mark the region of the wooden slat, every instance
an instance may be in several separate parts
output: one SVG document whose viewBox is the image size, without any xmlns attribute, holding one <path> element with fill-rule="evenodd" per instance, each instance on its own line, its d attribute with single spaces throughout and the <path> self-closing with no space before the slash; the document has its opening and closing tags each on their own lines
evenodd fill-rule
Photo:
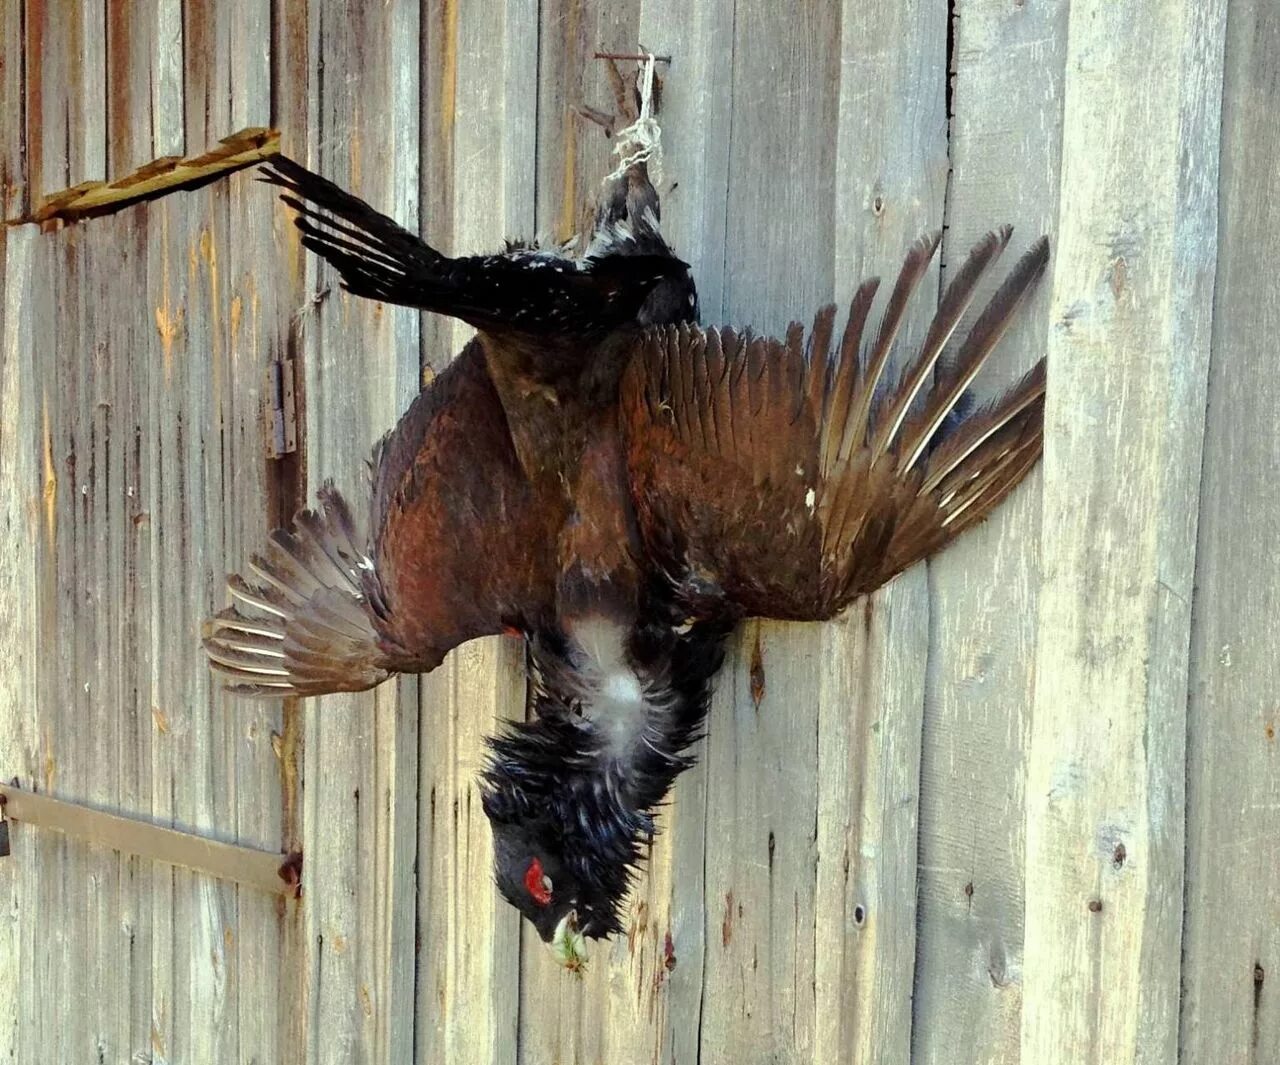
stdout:
<svg viewBox="0 0 1280 1065">
<path fill-rule="evenodd" d="M 0 100 L 4 103 L 0 117 L 0 217 L 10 217 L 25 211 L 28 195 L 27 167 L 25 146 L 27 133 L 25 107 L 23 23 L 25 0 L 12 0 L 0 7 Z"/>
<path fill-rule="evenodd" d="M 1052 276 L 1044 490 L 1043 565 L 1033 713 L 1028 755 L 1027 874 L 1022 1060 L 1029 1063 L 1168 1062 L 1177 1055 L 1183 889 L 1186 698 L 1196 514 L 1217 238 L 1217 180 L 1225 4 L 1167 0 L 1138 7 L 1089 2 L 1071 4 L 1067 42 L 1062 171 L 1063 196 Z M 1150 70 L 1167 72 L 1158 84 L 1142 78 Z"/>
<path fill-rule="evenodd" d="M 114 689 L 101 695 L 115 706 L 118 725 L 105 731 L 110 744 L 103 757 L 117 766 L 115 801 L 118 808 L 148 817 L 151 806 L 154 723 L 150 690 L 153 626 L 165 624 L 151 615 L 152 533 L 148 509 L 148 436 L 154 414 L 149 408 L 151 336 L 155 325 L 148 299 L 147 211 L 138 209 L 116 218 L 99 238 L 111 265 L 102 271 L 111 278 L 111 290 L 104 295 L 107 352 L 132 352 L 132 358 L 111 358 L 114 473 L 112 491 L 115 551 L 111 563 L 116 593 L 109 608 L 117 618 L 113 644 L 107 651 L 113 661 Z M 120 958 L 120 996 L 127 996 L 117 1023 L 128 1028 L 116 1037 L 135 1054 L 151 1051 L 152 951 L 151 862 L 123 855 L 116 862 L 122 940 L 116 952 Z M 137 315 L 118 313 L 125 306 L 138 308 Z"/>
<path fill-rule="evenodd" d="M 95 843 L 105 848 L 208 873 L 220 879 L 242 884 L 270 894 L 291 894 L 295 888 L 280 876 L 281 867 L 288 858 L 285 854 L 232 844 L 152 824 L 94 808 L 53 798 L 8 785 L 0 785 L 0 796 L 5 817 L 36 829 L 56 831 Z"/>
<path fill-rule="evenodd" d="M 224 419 L 233 428 L 224 445 L 225 479 L 245 501 L 226 528 L 222 570 L 240 569 L 249 553 L 259 549 L 268 530 L 276 464 L 267 459 L 270 443 L 266 421 L 266 368 L 271 359 L 283 358 L 298 297 L 276 236 L 287 225 L 270 191 L 250 169 L 211 189 L 215 197 L 226 196 L 224 292 L 227 370 L 223 386 Z M 281 916 L 292 926 L 298 923 L 297 907 L 266 907 L 242 890 L 238 900 L 235 978 L 239 986 L 237 1026 L 240 1060 L 287 1063 L 301 1059 L 302 1048 L 292 1037 L 301 1022 L 303 996 L 284 955 L 285 933 Z M 228 771 L 234 774 L 234 818 L 238 840 L 262 847 L 291 849 L 297 842 L 287 838 L 286 824 L 298 816 L 296 790 L 286 785 L 283 711 L 279 703 L 226 698 L 222 704 L 229 723 Z M 228 129 L 262 128 L 271 123 L 270 4 L 264 0 L 246 3 L 217 5 L 220 33 L 230 39 L 226 66 L 217 76 L 229 82 Z M 279 134 L 271 135 L 270 144 L 278 147 Z"/>
<path fill-rule="evenodd" d="M 583 1061 L 640 1062 L 692 1058 L 697 1054 L 697 1019 L 700 1011 L 702 937 L 701 864 L 705 776 L 701 770 L 686 775 L 660 818 L 660 834 L 623 911 L 624 936 L 591 945 L 590 961 L 583 980 L 567 980 L 530 926 L 523 924 L 520 1048 L 522 1062 Z M 592 56 L 597 47 L 634 51 L 643 4 L 574 3 L 542 5 L 539 71 L 538 178 L 538 230 L 562 236 L 589 225 L 603 178 L 617 165 L 612 143 L 595 124 L 584 121 L 575 110 L 584 104 L 609 114 L 617 107 L 606 79 L 606 64 Z M 684 922 L 673 914 L 673 892 L 678 890 L 690 906 Z M 656 16 L 649 28 L 662 35 L 675 31 L 681 22 L 673 20 L 658 27 Z M 639 68 L 637 63 L 621 62 L 618 67 L 629 84 Z M 553 982 L 564 986 L 562 994 L 547 996 L 540 990 Z M 719 28 L 728 33 L 732 23 L 725 18 Z M 677 18 L 689 22 L 694 13 L 685 11 Z M 672 125 L 664 109 L 663 126 Z M 691 160 L 703 149 L 684 155 Z M 676 853 L 684 858 L 677 870 Z"/>
<path fill-rule="evenodd" d="M 79 502 L 87 468 L 87 447 L 81 451 L 84 381 L 76 369 L 83 354 L 80 250 L 75 236 L 58 236 L 42 246 L 44 276 L 34 308 L 39 325 L 35 338 L 35 360 L 42 378 L 47 476 L 53 475 L 53 491 L 42 545 L 44 630 L 41 649 L 40 684 L 35 720 L 40 740 L 41 783 L 45 791 L 57 786 L 76 798 L 85 798 L 90 784 L 83 754 L 84 729 L 67 727 L 84 719 L 85 652 L 75 627 L 89 564 Z M 88 846 L 61 838 L 38 850 L 35 890 L 41 900 L 35 918 L 52 922 L 54 914 L 62 914 L 48 950 L 52 971 L 35 1003 L 40 1044 L 56 1059 L 77 1057 L 91 1046 L 87 942 L 89 930 L 87 907 L 82 893 L 89 876 Z M 67 1005 L 68 1015 L 60 1020 L 47 1003 L 46 994 Z"/>
<path fill-rule="evenodd" d="M 303 338 L 312 322 L 305 310 L 314 291 L 314 276 L 308 278 L 298 230 L 277 202 L 264 212 L 251 188 L 268 192 L 246 174 L 233 194 L 233 210 L 239 202 L 244 213 L 263 212 L 244 219 L 252 243 L 262 255 L 260 240 L 270 242 L 273 279 L 270 286 L 256 286 L 258 305 L 248 326 L 259 339 L 263 330 L 273 331 L 268 351 L 257 351 L 258 359 L 268 356 L 292 362 L 297 399 L 304 400 Z M 277 9 L 272 38 L 271 73 L 272 118 L 281 128 L 281 149 L 299 159 L 306 159 L 311 116 L 308 6 L 292 3 Z M 303 714 L 310 711 L 303 700 L 293 699 L 283 702 L 278 743 L 281 777 L 282 846 L 288 850 L 300 849 L 303 842 L 302 808 Z M 269 526 L 285 525 L 298 507 L 306 504 L 305 439 L 299 438 L 297 450 L 273 462 L 268 478 Z M 289 978 L 291 1003 L 280 1019 L 287 1026 L 279 1037 L 281 1065 L 302 1065 L 307 1055 L 308 994 L 305 981 Z M 304 909 L 297 906 L 285 915 L 278 963 L 285 974 L 296 974 L 306 970 L 308 954 Z M 262 275 L 258 263 L 245 260 L 245 286 Z M 305 417 L 294 426 L 299 437 L 305 437 Z"/>
<path fill-rule="evenodd" d="M 155 419 L 150 438 L 148 498 L 151 530 L 153 639 L 150 707 L 153 719 L 151 781 L 153 819 L 199 829 L 234 823 L 225 784 L 226 719 L 195 640 L 175 640 L 171 634 L 197 632 L 202 616 L 215 600 L 215 582 L 222 558 L 222 437 L 215 429 L 220 413 L 221 383 L 227 372 L 225 347 L 217 315 L 223 314 L 220 254 L 224 251 L 215 237 L 208 192 L 196 198 L 166 199 L 149 208 L 148 286 L 155 339 L 149 377 L 149 402 Z M 218 1060 L 235 1053 L 236 987 L 228 979 L 229 945 L 235 941 L 235 887 L 209 882 L 178 869 L 170 873 L 153 869 L 153 1038 L 157 1053 L 172 1059 Z M 232 490 L 227 503 L 239 501 Z"/>
<path fill-rule="evenodd" d="M 701 765 L 684 775 L 658 815 L 659 833 L 624 913 L 625 935 L 615 942 L 595 944 L 584 981 L 568 981 L 555 968 L 538 938 L 525 928 L 521 1012 L 521 1061 L 661 1062 L 696 1060 L 702 1007 L 703 959 L 708 931 L 704 920 L 703 871 L 706 769 Z M 663 126 L 666 180 L 663 190 L 663 232 L 695 265 L 703 294 L 723 269 L 724 180 L 728 164 L 728 97 L 702 88 L 712 71 L 727 78 L 731 56 L 722 43 L 733 28 L 729 4 L 681 5 L 645 3 L 640 13 L 640 40 L 661 51 L 679 46 L 683 76 L 667 82 L 660 115 Z M 574 133 L 576 158 L 562 180 L 590 200 L 615 161 L 597 127 L 579 121 Z M 586 69 L 555 76 L 562 82 L 584 85 L 585 103 L 607 111 L 614 106 L 593 60 L 581 56 Z M 539 159 L 556 158 L 551 144 L 562 135 L 561 113 L 542 111 L 545 121 L 539 132 Z M 708 223 L 719 226 L 720 240 L 704 248 L 698 235 Z M 610 9 L 616 24 L 627 25 L 634 16 L 627 8 Z M 547 985 L 563 988 L 555 997 L 540 993 Z M 638 65 L 623 63 L 623 76 L 632 77 Z M 558 204 L 559 184 L 543 200 Z M 674 183 L 679 193 L 666 195 Z"/>
<path fill-rule="evenodd" d="M 30 782 L 36 769 L 31 709 L 37 693 L 39 629 L 33 622 L 38 593 L 38 541 L 42 516 L 39 459 L 39 402 L 32 355 L 35 248 L 38 238 L 34 228 L 10 230 L 0 236 L 0 253 L 3 257 L 3 298 L 0 302 L 0 644 L 6 648 L 6 667 L 0 674 L 0 774 Z M 31 1010 L 35 993 L 29 986 L 36 966 L 27 949 L 34 932 L 30 918 L 34 907 L 29 870 L 35 857 L 29 839 L 12 838 L 12 856 L 0 863 L 0 909 L 10 917 L 0 922 L 0 978 L 12 989 L 0 1006 L 0 1056 L 21 1063 L 34 1056 Z"/>
<path fill-rule="evenodd" d="M 815 678 L 820 667 L 821 633 L 814 627 L 751 624 L 736 637 L 713 703 L 705 754 L 707 776 L 706 923 L 708 928 L 699 1045 L 702 1060 L 813 1061 L 818 1024 L 815 982 L 819 706 Z M 730 133 L 721 320 L 776 333 L 830 298 L 833 285 L 833 233 L 840 40 L 838 8 L 818 3 L 787 9 L 771 4 L 740 1 L 735 7 L 730 95 Z"/>
<path fill-rule="evenodd" d="M 183 61 L 186 50 L 183 23 L 183 0 L 155 0 L 150 9 L 154 14 L 154 31 L 151 37 L 150 78 L 150 113 L 152 156 L 158 158 L 185 155 L 189 142 L 186 136 L 183 112 L 185 95 Z"/>
<path fill-rule="evenodd" d="M 1180 1061 L 1188 1065 L 1238 1061 L 1270 1065 L 1280 1059 L 1280 772 L 1280 701 L 1276 700 L 1280 629 L 1275 607 L 1280 586 L 1274 561 L 1280 499 L 1274 484 L 1280 464 L 1280 437 L 1274 428 L 1280 393 L 1268 352 L 1280 322 L 1274 292 L 1274 257 L 1280 249 L 1280 133 L 1273 118 L 1280 103 L 1276 66 L 1280 50 L 1280 10 L 1273 4 L 1230 0 L 1226 57 L 1221 170 L 1219 253 L 1194 592 L 1188 742 L 1188 849 Z"/>
<path fill-rule="evenodd" d="M 637 943 L 618 979 L 609 981 L 608 1018 L 601 1041 L 604 1061 L 667 1062 L 695 1061 L 698 1055 L 706 951 L 720 948 L 720 929 L 705 916 L 704 858 L 707 836 L 718 831 L 717 820 L 707 821 L 707 768 L 703 749 L 697 768 L 682 775 L 659 819 L 661 833 L 652 849 L 644 899 L 647 908 L 631 941 Z M 690 262 L 696 276 L 705 319 L 719 320 L 723 288 L 730 98 L 713 86 L 728 84 L 732 59 L 723 42 L 732 34 L 733 4 L 719 1 L 694 5 L 647 0 L 642 7 L 639 41 L 660 52 L 680 52 L 680 70 L 659 67 L 665 78 L 660 115 L 663 133 L 662 229 L 678 254 Z"/>
<path fill-rule="evenodd" d="M 105 178 L 106 148 L 106 20 L 104 0 L 69 0 L 63 4 L 46 0 L 28 0 L 25 15 L 27 35 L 26 73 L 27 95 L 27 144 L 32 200 L 56 189 Z"/>
<path fill-rule="evenodd" d="M 931 562 L 929 671 L 921 781 L 920 905 L 913 1043 L 916 1061 L 941 1064 L 1019 1062 L 1023 962 L 1025 746 L 1029 726 L 1035 640 L 1040 498 L 1039 473 L 984 523 Z M 1013 246 L 994 269 L 957 334 L 962 336 L 1003 275 L 1030 241 L 1051 229 L 1057 217 L 1059 149 L 1067 3 L 1050 3 L 1021 8 L 986 0 L 961 0 L 957 8 L 947 228 L 943 246 L 944 280 L 982 234 L 1003 221 L 1016 225 Z M 1044 285 L 990 359 L 974 389 L 977 403 L 993 397 L 1044 354 L 1049 286 Z"/>
<path fill-rule="evenodd" d="M 603 0 L 545 0 L 539 5 L 537 155 L 537 231 L 564 241 L 580 230 L 586 205 L 595 194 L 598 180 L 615 166 L 610 143 L 574 112 L 583 103 L 611 112 L 613 107 L 603 62 L 593 59 L 595 50 L 633 51 L 636 44 L 641 5 L 637 0 L 610 3 Z M 621 68 L 634 70 L 634 65 L 623 64 Z"/>
<path fill-rule="evenodd" d="M 306 1061 L 407 1061 L 412 1057 L 413 1017 L 418 693 L 412 677 L 367 695 L 325 698 L 302 707 L 305 736 L 304 849 L 319 889 L 304 896 L 307 961 Z M 310 164 L 412 227 L 418 222 L 419 5 L 397 1 L 365 8 L 325 2 L 312 9 L 310 54 L 315 60 L 310 95 L 317 111 L 308 131 Z M 369 497 L 365 460 L 375 439 L 392 426 L 416 390 L 419 377 L 418 317 L 340 295 L 335 276 L 322 270 L 315 291 L 330 291 L 302 322 L 308 478 L 313 486 L 330 477 L 359 506 Z"/>
<path fill-rule="evenodd" d="M 418 950 L 416 1060 L 424 1065 L 438 1061 L 514 1064 L 519 1014 L 520 937 L 518 916 L 493 889 L 490 834 L 475 780 L 484 755 L 482 740 L 500 718 L 523 715 L 524 688 L 519 647 L 493 639 L 471 643 L 455 653 L 422 684 L 423 726 L 420 737 Z M 534 232 L 533 164 L 537 109 L 536 5 L 518 0 L 484 7 L 450 2 L 427 5 L 428 51 L 423 64 L 427 79 L 421 145 L 424 234 L 434 245 L 458 253 L 494 250 L 507 237 Z M 429 316 L 424 323 L 424 368 L 440 369 L 468 340 L 472 330 L 455 322 Z"/>
<path fill-rule="evenodd" d="M 81 762 L 74 794 L 93 807 L 120 810 L 120 777 L 133 760 L 121 761 L 120 741 L 137 713 L 132 698 L 126 706 L 120 696 L 130 665 L 118 651 L 125 614 L 117 607 L 127 599 L 130 576 L 123 563 L 125 490 L 124 463 L 128 433 L 127 369 L 109 355 L 118 350 L 130 350 L 137 327 L 116 310 L 140 292 L 134 248 L 124 245 L 122 219 L 92 240 L 80 242 L 82 262 L 78 297 L 84 309 L 77 341 L 65 345 L 71 356 L 70 371 L 83 377 L 83 402 L 76 436 L 84 471 L 75 519 L 82 530 L 82 594 L 73 618 L 82 662 L 82 681 L 76 720 L 93 724 L 79 730 Z M 84 951 L 90 1033 L 105 1057 L 130 1055 L 129 995 L 133 981 L 133 958 L 121 918 L 121 872 L 130 860 L 96 839 L 85 854 L 87 875 L 81 887 L 89 921 Z M 101 980 L 108 958 L 115 980 Z M 72 723 L 64 718 L 60 726 L 66 730 Z"/>
<path fill-rule="evenodd" d="M 911 1023 L 910 992 L 915 960 L 915 891 L 918 778 L 928 636 L 926 573 L 922 565 L 821 631 L 818 734 L 817 897 L 815 946 L 817 993 L 815 1059 L 904 1064 L 909 1059 Z M 893 277 L 911 240 L 940 222 L 946 178 L 944 87 L 946 16 L 935 4 L 849 4 L 843 6 L 834 257 L 838 298 L 846 302 L 858 282 L 869 275 Z M 897 359 L 901 361 L 922 337 L 933 307 L 936 273 L 931 273 L 907 322 Z"/>
<path fill-rule="evenodd" d="M 154 6 L 137 4 L 129 0 L 106 0 L 107 112 L 106 174 L 129 173 L 158 156 L 152 149 L 151 107 L 151 59 L 155 29 Z"/>
</svg>

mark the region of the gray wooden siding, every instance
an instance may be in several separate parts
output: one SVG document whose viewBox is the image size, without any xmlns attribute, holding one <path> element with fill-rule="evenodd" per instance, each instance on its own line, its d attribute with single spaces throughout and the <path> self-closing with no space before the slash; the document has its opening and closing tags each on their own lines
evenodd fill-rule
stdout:
<svg viewBox="0 0 1280 1065">
<path fill-rule="evenodd" d="M 698 276 L 705 318 L 778 330 L 896 263 L 917 232 L 947 226 L 932 292 L 982 231 L 1011 220 L 1016 252 L 1042 231 L 1055 238 L 1051 274 L 978 387 L 988 395 L 1047 350 L 1051 362 L 1046 461 L 991 521 L 828 626 L 745 625 L 719 687 L 700 764 L 680 781 L 629 912 L 629 934 L 599 948 L 584 981 L 564 976 L 491 888 L 488 832 L 473 783 L 487 729 L 525 706 L 518 649 L 498 639 L 463 647 L 437 672 L 364 694 L 273 706 L 216 693 L 196 641 L 199 619 L 222 599 L 221 576 L 327 477 L 352 489 L 372 443 L 467 337 L 458 324 L 349 299 L 300 247 L 286 214 L 248 173 L 58 232 L 0 229 L 0 776 L 26 788 L 227 840 L 306 853 L 300 903 L 15 824 L 0 883 L 0 1060 L 18 1063 L 719 1063 L 1280 1065 L 1280 655 L 1274 259 L 1280 241 L 1280 14 L 1268 0 L 892 0 L 783 4 L 753 0 L 396 0 L 363 6 L 334 0 L 0 0 L 0 208 L 15 217 L 52 191 L 204 148 L 243 126 L 277 125 L 286 149 L 455 252 L 491 249 L 507 236 L 567 236 L 611 161 L 608 142 L 570 109 L 610 100 L 595 49 L 671 52 L 664 96 L 664 228 Z M 262 415 L 271 360 L 299 366 L 298 453 L 271 460 Z"/>
</svg>

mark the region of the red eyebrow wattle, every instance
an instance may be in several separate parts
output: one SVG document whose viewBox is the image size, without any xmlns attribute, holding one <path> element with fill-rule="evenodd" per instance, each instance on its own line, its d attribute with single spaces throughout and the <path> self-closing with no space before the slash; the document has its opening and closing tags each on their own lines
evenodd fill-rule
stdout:
<svg viewBox="0 0 1280 1065">
<path fill-rule="evenodd" d="M 544 872 L 540 859 L 535 856 L 530 862 L 524 877 L 524 883 L 528 892 L 536 903 L 543 906 L 549 905 L 552 899 L 551 892 L 543 885 Z"/>
</svg>

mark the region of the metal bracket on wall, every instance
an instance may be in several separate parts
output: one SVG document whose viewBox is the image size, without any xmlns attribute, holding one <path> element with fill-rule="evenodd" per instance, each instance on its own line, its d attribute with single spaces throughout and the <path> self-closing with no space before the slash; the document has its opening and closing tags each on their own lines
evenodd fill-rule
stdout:
<svg viewBox="0 0 1280 1065">
<path fill-rule="evenodd" d="M 184 867 L 269 893 L 295 897 L 300 895 L 301 854 L 274 852 L 219 841 L 29 792 L 10 785 L 0 785 L 0 825 L 4 825 L 1 854 L 8 854 L 8 825 L 15 822 L 60 832 L 128 854 Z"/>
<path fill-rule="evenodd" d="M 297 450 L 296 410 L 294 361 L 290 359 L 276 359 L 268 364 L 268 394 L 270 398 L 270 457 L 277 459 Z"/>
</svg>

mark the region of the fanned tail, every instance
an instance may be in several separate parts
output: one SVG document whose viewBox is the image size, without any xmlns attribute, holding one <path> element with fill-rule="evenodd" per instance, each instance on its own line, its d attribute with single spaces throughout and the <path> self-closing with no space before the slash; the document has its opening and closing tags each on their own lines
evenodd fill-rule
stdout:
<svg viewBox="0 0 1280 1065">
<path fill-rule="evenodd" d="M 392 657 L 383 646 L 374 623 L 375 614 L 385 609 L 373 563 L 359 546 L 347 503 L 328 483 L 319 491 L 319 509 L 298 511 L 290 530 L 274 530 L 263 554 L 251 557 L 252 582 L 234 574 L 227 579 L 234 602 L 204 623 L 203 642 L 212 669 L 225 675 L 224 687 L 233 693 L 259 697 L 302 696 L 368 689 L 392 674 Z"/>
</svg>

